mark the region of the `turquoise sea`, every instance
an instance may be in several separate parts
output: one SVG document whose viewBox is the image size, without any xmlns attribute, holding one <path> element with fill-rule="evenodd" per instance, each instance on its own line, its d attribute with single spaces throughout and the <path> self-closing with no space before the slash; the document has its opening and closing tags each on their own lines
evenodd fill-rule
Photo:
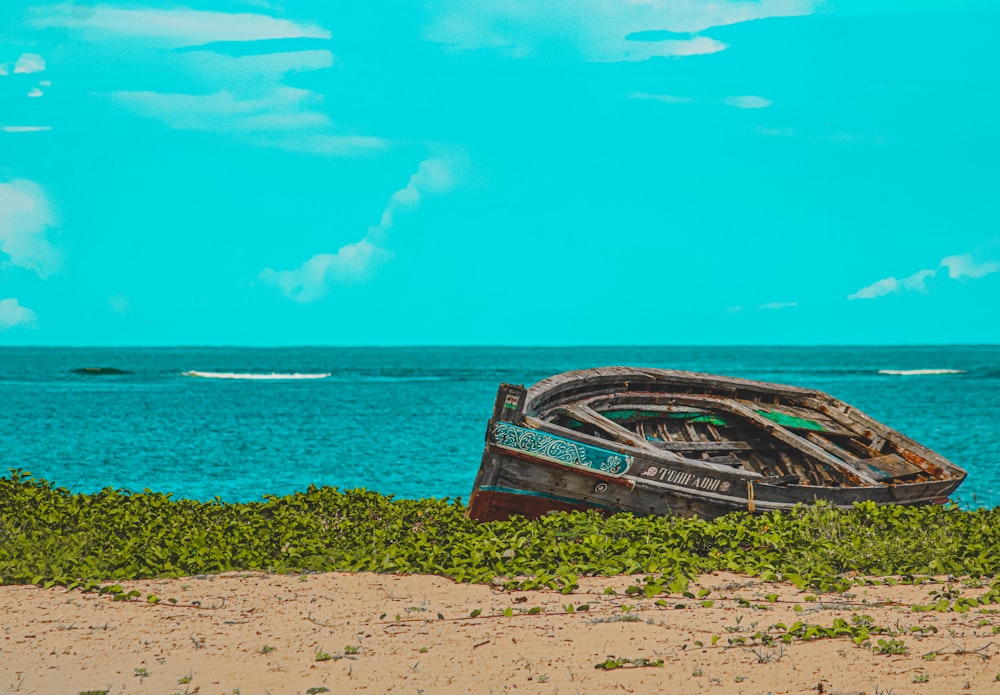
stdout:
<svg viewBox="0 0 1000 695">
<path fill-rule="evenodd" d="M 487 420 L 499 382 L 530 384 L 559 371 L 596 366 L 635 365 L 701 371 L 818 388 L 855 406 L 951 459 L 970 473 L 955 497 L 966 507 L 1000 505 L 1000 346 L 931 346 L 925 347 L 861 347 L 313 348 L 0 348 L 0 470 L 19 468 L 77 492 L 108 487 L 169 492 L 181 497 L 243 501 L 304 490 L 310 485 L 362 487 L 401 497 L 467 497 L 479 463 Z M 99 376 L 75 374 L 71 370 L 85 367 L 115 367 L 131 374 Z M 245 378 L 275 373 L 288 375 L 278 379 Z"/>
</svg>

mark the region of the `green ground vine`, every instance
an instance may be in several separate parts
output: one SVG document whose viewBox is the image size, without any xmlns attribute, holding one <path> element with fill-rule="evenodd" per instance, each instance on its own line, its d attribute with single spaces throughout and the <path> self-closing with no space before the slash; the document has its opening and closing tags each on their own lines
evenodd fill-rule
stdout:
<svg viewBox="0 0 1000 695">
<path fill-rule="evenodd" d="M 772 580 L 787 579 L 805 591 L 844 590 L 844 575 L 950 575 L 991 578 L 1000 574 L 1000 509 L 965 511 L 952 505 L 915 508 L 860 504 L 848 512 L 819 504 L 784 513 L 732 514 L 710 522 L 698 519 L 617 515 L 606 519 L 594 513 L 557 513 L 539 519 L 481 523 L 467 519 L 460 500 L 398 500 L 369 491 L 313 487 L 305 492 L 248 503 L 199 502 L 148 491 L 137 493 L 107 489 L 93 494 L 76 494 L 18 470 L 0 479 L 0 582 L 79 586 L 93 582 L 254 570 L 283 572 L 346 571 L 436 574 L 467 582 L 500 581 L 521 588 L 544 586 L 573 591 L 581 575 L 658 574 L 660 584 L 641 588 L 644 594 L 685 591 L 687 579 L 708 571 L 727 570 Z"/>
</svg>

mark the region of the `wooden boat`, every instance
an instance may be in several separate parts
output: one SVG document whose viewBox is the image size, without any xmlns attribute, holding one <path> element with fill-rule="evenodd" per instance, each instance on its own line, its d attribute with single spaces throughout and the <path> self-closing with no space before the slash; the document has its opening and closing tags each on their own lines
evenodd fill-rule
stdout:
<svg viewBox="0 0 1000 695">
<path fill-rule="evenodd" d="M 934 452 L 823 392 L 790 386 L 690 372 L 642 368 L 612 367 L 568 372 L 545 379 L 530 387 L 501 384 L 488 428 L 484 453 L 469 504 L 468 516 L 485 522 L 517 515 L 534 518 L 552 510 L 596 509 L 606 513 L 625 511 L 640 515 L 671 514 L 712 518 L 731 511 L 788 510 L 796 504 L 821 500 L 845 508 L 865 499 L 880 504 L 918 505 L 944 502 L 966 476 L 966 472 Z"/>
</svg>

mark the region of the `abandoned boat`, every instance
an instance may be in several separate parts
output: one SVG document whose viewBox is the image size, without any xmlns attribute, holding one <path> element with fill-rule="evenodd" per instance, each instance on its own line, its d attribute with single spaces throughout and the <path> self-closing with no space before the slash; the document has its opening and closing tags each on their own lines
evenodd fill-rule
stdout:
<svg viewBox="0 0 1000 695">
<path fill-rule="evenodd" d="M 468 516 L 481 521 L 505 519 L 518 514 L 532 519 L 550 511 L 596 509 L 606 514 L 625 511 L 640 515 L 670 514 L 711 518 L 736 510 L 760 511 L 789 509 L 796 504 L 822 500 L 842 508 L 867 499 L 879 504 L 919 505 L 945 502 L 967 473 L 941 456 L 822 391 L 691 372 L 643 368 L 609 367 L 568 372 L 547 378 L 530 387 L 501 384 L 489 423 L 484 454 L 469 503 Z"/>
</svg>

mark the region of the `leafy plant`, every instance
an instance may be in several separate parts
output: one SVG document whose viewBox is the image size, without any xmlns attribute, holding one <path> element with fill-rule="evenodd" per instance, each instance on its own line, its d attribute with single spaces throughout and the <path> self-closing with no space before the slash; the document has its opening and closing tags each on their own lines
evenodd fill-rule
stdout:
<svg viewBox="0 0 1000 695">
<path fill-rule="evenodd" d="M 908 649 L 903 641 L 895 638 L 887 640 L 878 639 L 877 644 L 871 648 L 874 653 L 886 655 L 899 655 L 908 653 Z"/>
<path fill-rule="evenodd" d="M 621 657 L 608 656 L 606 660 L 595 665 L 595 669 L 604 670 L 613 670 L 623 668 L 662 667 L 664 663 L 663 659 L 652 660 L 642 657 L 636 659 L 632 659 Z"/>
<path fill-rule="evenodd" d="M 919 507 L 883 506 L 864 502 L 847 511 L 823 504 L 798 507 L 787 513 L 735 513 L 710 521 L 695 518 L 614 516 L 604 518 L 593 512 L 552 513 L 532 522 L 522 518 L 484 523 L 469 520 L 459 500 L 398 500 L 369 491 L 311 487 L 303 492 L 241 504 L 174 499 L 168 494 L 107 489 L 91 494 L 76 494 L 16 469 L 0 480 L 0 583 L 57 586 L 101 591 L 115 600 L 138 600 L 141 594 L 123 589 L 120 582 L 132 579 L 185 576 L 232 571 L 269 571 L 302 574 L 321 571 L 358 571 L 437 574 L 464 582 L 493 582 L 506 589 L 547 587 L 568 593 L 576 590 L 580 576 L 635 574 L 642 579 L 626 593 L 641 598 L 669 595 L 700 601 L 687 587 L 692 576 L 711 571 L 740 572 L 768 580 L 787 579 L 803 592 L 846 591 L 853 583 L 843 575 L 897 575 L 901 581 L 920 582 L 932 575 L 996 577 L 1000 572 L 1000 508 L 965 511 L 952 505 Z M 983 595 L 965 599 L 947 588 L 932 598 L 932 610 L 963 610 L 1000 601 L 1000 582 L 994 581 Z"/>
</svg>

